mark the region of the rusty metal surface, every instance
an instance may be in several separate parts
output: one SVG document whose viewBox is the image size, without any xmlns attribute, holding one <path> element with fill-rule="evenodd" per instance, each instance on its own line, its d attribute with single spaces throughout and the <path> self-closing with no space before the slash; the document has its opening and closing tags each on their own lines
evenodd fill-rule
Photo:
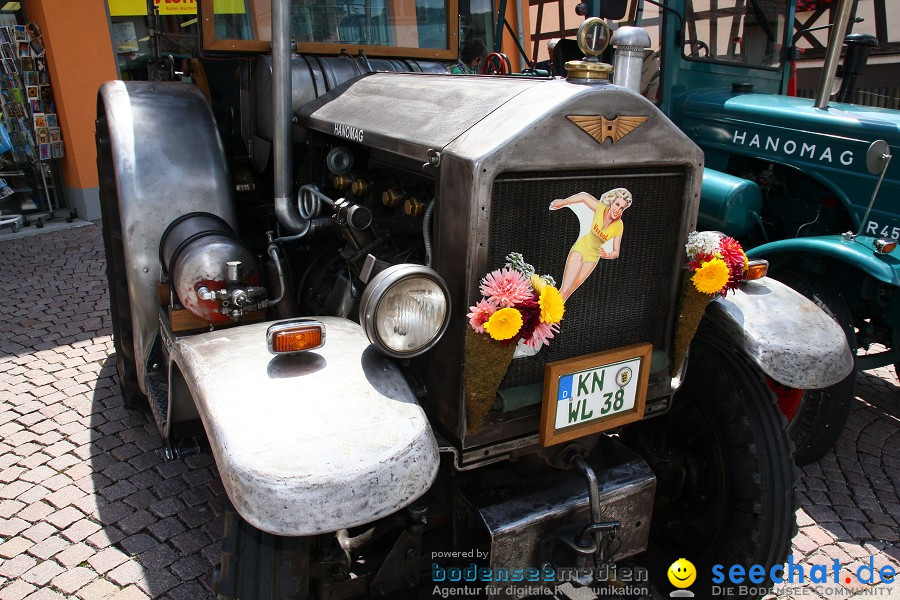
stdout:
<svg viewBox="0 0 900 600">
<path fill-rule="evenodd" d="M 271 355 L 266 346 L 266 330 L 272 323 L 260 323 L 177 339 L 172 354 L 196 403 L 229 498 L 243 518 L 257 528 L 280 535 L 309 535 L 330 532 L 373 521 L 411 504 L 431 486 L 438 469 L 438 447 L 426 417 L 396 366 L 370 346 L 360 325 L 337 317 L 321 317 L 327 336 L 323 348 L 294 355 Z"/>
<path fill-rule="evenodd" d="M 209 212 L 224 218 L 232 227 L 236 226 L 224 150 L 209 106 L 199 89 L 191 84 L 177 83 L 112 81 L 101 86 L 98 111 L 107 119 L 118 196 L 134 334 L 135 358 L 139 385 L 146 392 L 145 361 L 157 332 L 157 303 L 156 286 L 160 279 L 159 246 L 161 236 L 168 224 L 179 216 L 193 212 Z"/>
<path fill-rule="evenodd" d="M 802 389 L 824 388 L 844 379 L 853 370 L 853 357 L 841 327 L 813 303 L 785 285 L 769 277 L 743 285 L 733 293 L 724 298 L 717 298 L 708 308 L 706 318 L 716 323 L 727 333 L 737 347 L 760 367 L 766 375 L 787 386 Z"/>
</svg>

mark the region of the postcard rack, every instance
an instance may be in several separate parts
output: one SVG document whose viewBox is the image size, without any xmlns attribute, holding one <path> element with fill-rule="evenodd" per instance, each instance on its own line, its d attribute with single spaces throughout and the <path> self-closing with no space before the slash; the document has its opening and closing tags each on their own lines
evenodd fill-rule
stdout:
<svg viewBox="0 0 900 600">
<path fill-rule="evenodd" d="M 56 211 L 63 211 L 56 200 L 57 193 L 49 193 L 52 187 L 48 161 L 62 157 L 65 151 L 48 70 L 46 52 L 38 25 L 32 22 L 27 25 L 20 25 L 0 27 L 0 59 L 2 63 L 0 71 L 0 104 L 2 108 L 2 121 L 8 132 L 13 148 L 10 154 L 13 164 L 5 168 L 30 169 L 35 173 L 35 184 L 43 193 L 45 207 L 53 218 Z M 27 197 L 22 207 L 26 210 L 39 208 Z M 74 216 L 70 211 L 66 210 L 68 217 Z"/>
</svg>

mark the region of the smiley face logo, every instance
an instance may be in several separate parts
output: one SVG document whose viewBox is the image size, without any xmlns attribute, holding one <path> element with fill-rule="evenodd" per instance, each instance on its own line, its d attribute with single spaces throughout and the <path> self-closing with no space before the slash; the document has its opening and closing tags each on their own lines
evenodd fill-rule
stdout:
<svg viewBox="0 0 900 600">
<path fill-rule="evenodd" d="M 693 584 L 696 578 L 697 573 L 693 564 L 685 558 L 680 558 L 671 564 L 667 572 L 668 578 L 671 584 L 677 588 L 686 588 Z"/>
</svg>

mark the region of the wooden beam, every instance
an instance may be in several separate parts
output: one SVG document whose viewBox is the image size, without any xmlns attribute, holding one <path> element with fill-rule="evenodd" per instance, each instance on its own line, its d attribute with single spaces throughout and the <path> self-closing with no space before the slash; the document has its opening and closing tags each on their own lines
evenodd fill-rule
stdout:
<svg viewBox="0 0 900 600">
<path fill-rule="evenodd" d="M 168 306 L 168 315 L 172 331 L 176 333 L 181 333 L 191 331 L 208 331 L 213 325 L 204 319 L 198 317 L 186 309 L 173 309 Z M 243 324 L 257 322 L 265 320 L 265 311 L 256 311 L 246 313 L 237 323 Z M 235 323 L 230 323 L 226 325 L 237 324 Z M 219 328 L 224 325 L 218 325 Z"/>
<path fill-rule="evenodd" d="M 874 4 L 873 8 L 874 12 L 876 36 L 880 44 L 888 43 L 890 41 L 888 37 L 888 29 L 886 9 L 886 0 L 874 0 Z"/>
<path fill-rule="evenodd" d="M 533 44 L 533 49 L 532 62 L 537 62 L 537 60 L 539 49 L 539 36 L 541 33 L 544 3 L 537 0 L 530 0 L 530 5 L 532 6 L 537 2 L 538 9 L 535 26 L 536 26 L 535 32 L 532 36 Z"/>
<path fill-rule="evenodd" d="M 803 24 L 798 27 L 798 22 L 795 17 L 795 31 L 797 31 L 793 37 L 794 46 L 800 38 L 802 38 L 809 42 L 814 50 L 820 49 L 824 50 L 825 46 L 814 36 L 812 32 L 807 31 L 803 33 L 798 33 L 808 28 L 820 18 L 828 8 L 820 7 L 813 12 L 813 14 Z"/>
</svg>

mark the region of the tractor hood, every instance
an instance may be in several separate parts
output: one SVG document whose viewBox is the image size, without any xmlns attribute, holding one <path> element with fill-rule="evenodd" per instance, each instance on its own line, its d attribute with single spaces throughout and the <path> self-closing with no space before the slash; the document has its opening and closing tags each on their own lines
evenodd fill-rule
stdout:
<svg viewBox="0 0 900 600">
<path fill-rule="evenodd" d="M 468 161 L 482 161 L 501 152 L 520 148 L 512 165 L 510 156 L 503 156 L 508 170 L 529 170 L 549 164 L 559 169 L 559 151 L 582 150 L 564 166 L 571 169 L 621 166 L 634 166 L 639 158 L 688 164 L 702 161 L 702 155 L 675 127 L 644 98 L 624 88 L 610 84 L 578 85 L 559 79 L 444 75 L 417 73 L 375 73 L 351 80 L 303 106 L 297 114 L 299 124 L 305 128 L 415 160 L 416 171 L 436 152 L 453 154 Z M 627 139 L 612 150 L 614 142 L 581 130 L 566 115 L 597 115 L 612 120 L 620 116 L 638 116 L 640 123 Z M 646 150 L 633 155 L 620 151 L 624 147 L 634 148 L 644 145 Z"/>
<path fill-rule="evenodd" d="M 726 90 L 702 90 L 681 96 L 676 111 L 679 115 L 674 119 L 693 140 L 704 149 L 708 167 L 726 171 L 728 156 L 737 154 L 786 165 L 801 170 L 835 192 L 851 210 L 854 221 L 858 227 L 879 176 L 868 173 L 866 166 L 866 152 L 873 141 L 881 139 L 889 143 L 893 156 L 900 156 L 900 111 L 834 102 L 828 109 L 815 109 L 811 99 L 764 94 L 734 94 Z M 875 222 L 891 222 L 896 211 L 887 206 L 886 200 L 900 195 L 900 160 L 895 159 L 890 164 L 871 218 Z"/>
<path fill-rule="evenodd" d="M 828 109 L 814 109 L 813 99 L 766 94 L 734 94 L 727 90 L 713 90 L 703 90 L 683 95 L 677 109 L 685 119 L 755 124 L 795 131 L 827 134 L 831 137 L 869 140 L 884 139 L 894 146 L 900 143 L 900 111 L 843 103 L 831 103 Z"/>
</svg>

